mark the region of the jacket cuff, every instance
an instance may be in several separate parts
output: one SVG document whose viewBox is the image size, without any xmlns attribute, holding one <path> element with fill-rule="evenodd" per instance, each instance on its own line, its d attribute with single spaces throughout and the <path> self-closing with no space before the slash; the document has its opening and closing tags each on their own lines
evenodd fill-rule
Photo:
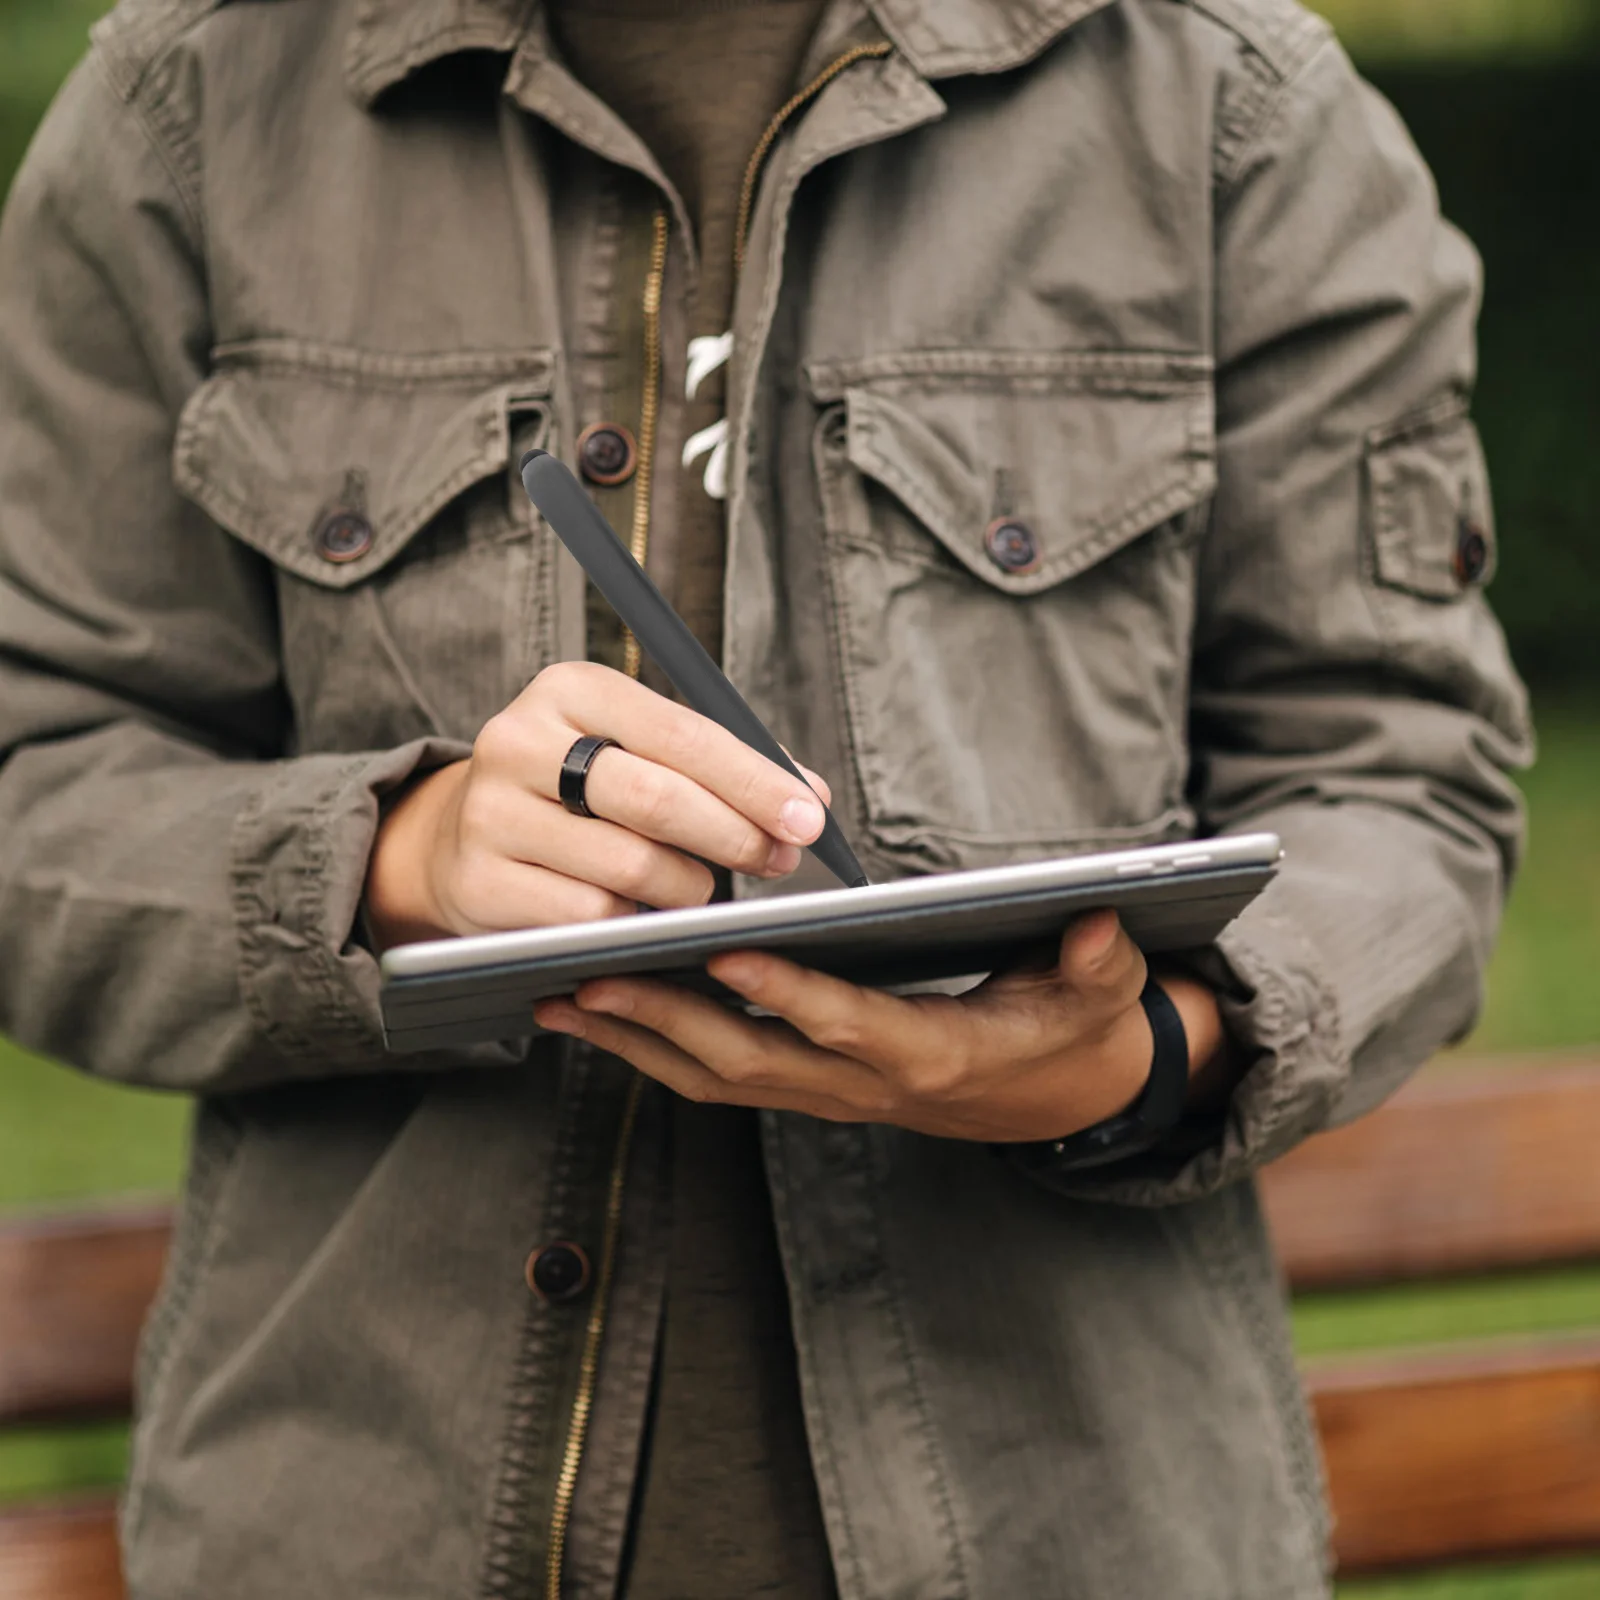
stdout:
<svg viewBox="0 0 1600 1600">
<path fill-rule="evenodd" d="M 470 755 L 470 745 L 427 737 L 381 753 L 307 756 L 264 766 L 262 781 L 236 819 L 231 837 L 231 892 L 242 997 L 259 1032 L 293 1066 L 300 1065 L 308 1075 L 394 1064 L 385 1052 L 379 1006 L 379 970 L 376 956 L 357 934 L 368 864 L 384 799 L 411 779 Z"/>
<path fill-rule="evenodd" d="M 1050 1178 L 1047 1187 L 1071 1197 L 1145 1207 L 1183 1203 L 1201 1198 L 1245 1178 L 1327 1125 L 1349 1080 L 1350 1064 L 1335 996 L 1321 976 L 1315 949 L 1296 926 L 1272 914 L 1270 890 L 1228 927 L 1210 947 L 1163 959 L 1191 972 L 1215 991 L 1225 1026 L 1246 1065 L 1225 1112 L 1204 1121 L 1186 1121 L 1158 1148 L 1120 1163 Z"/>
</svg>

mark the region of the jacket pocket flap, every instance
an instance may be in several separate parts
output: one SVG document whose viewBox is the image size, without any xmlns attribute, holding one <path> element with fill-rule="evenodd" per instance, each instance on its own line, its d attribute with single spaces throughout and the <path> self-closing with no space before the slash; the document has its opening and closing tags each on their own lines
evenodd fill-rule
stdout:
<svg viewBox="0 0 1600 1600">
<path fill-rule="evenodd" d="M 216 369 L 184 406 L 173 449 L 176 487 L 230 532 L 298 576 L 325 588 L 348 588 L 383 568 L 452 500 L 473 484 L 510 467 L 513 451 L 544 442 L 553 359 L 547 351 L 414 356 L 384 355 L 290 341 L 265 341 L 219 350 Z M 353 518 L 360 537 L 337 548 L 320 536 L 336 517 Z M 535 514 L 513 497 L 513 524 L 531 527 Z"/>
<path fill-rule="evenodd" d="M 979 381 L 942 381 L 938 372 L 844 387 L 846 455 L 857 471 L 891 491 L 957 561 L 987 583 L 1017 595 L 1036 593 L 1075 576 L 1148 529 L 1205 499 L 1215 488 L 1214 410 L 1208 371 L 1165 369 L 1159 381 L 1140 382 L 1138 367 L 1088 381 L 1070 367 L 1057 374 L 990 366 Z M 996 545 L 996 530 L 1011 530 L 1013 543 Z"/>
<path fill-rule="evenodd" d="M 1381 584 L 1431 601 L 1455 601 L 1493 578 L 1497 559 L 1495 525 L 1484 453 L 1464 399 L 1454 396 L 1391 429 L 1370 435 L 1367 442 L 1374 574 Z"/>
</svg>

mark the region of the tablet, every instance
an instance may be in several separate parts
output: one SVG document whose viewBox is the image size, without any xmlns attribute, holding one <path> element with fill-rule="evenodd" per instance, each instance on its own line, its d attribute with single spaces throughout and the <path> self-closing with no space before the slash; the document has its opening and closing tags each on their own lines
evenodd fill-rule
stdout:
<svg viewBox="0 0 1600 1600">
<path fill-rule="evenodd" d="M 393 948 L 382 957 L 382 1017 L 390 1051 L 410 1052 L 537 1035 L 531 1008 L 535 1000 L 572 991 L 585 978 L 649 973 L 743 1005 L 703 970 L 709 956 L 734 949 L 763 949 L 866 986 L 905 988 L 963 976 L 976 980 L 1059 936 L 1073 916 L 1098 907 L 1116 908 L 1131 936 L 1146 953 L 1205 946 L 1270 882 L 1282 852 L 1277 835 L 1260 833 L 918 877 L 870 887 L 768 897 L 587 923 L 417 943 Z"/>
</svg>

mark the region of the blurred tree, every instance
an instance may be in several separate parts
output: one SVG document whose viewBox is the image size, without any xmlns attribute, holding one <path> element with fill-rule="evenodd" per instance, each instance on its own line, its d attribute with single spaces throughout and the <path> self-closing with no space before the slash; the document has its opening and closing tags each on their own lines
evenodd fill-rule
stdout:
<svg viewBox="0 0 1600 1600">
<path fill-rule="evenodd" d="M 1311 7 L 1333 21 L 1348 44 L 1369 63 L 1385 58 L 1497 60 L 1560 57 L 1582 48 L 1594 37 L 1599 11 L 1594 0 L 1307 0 Z"/>
</svg>

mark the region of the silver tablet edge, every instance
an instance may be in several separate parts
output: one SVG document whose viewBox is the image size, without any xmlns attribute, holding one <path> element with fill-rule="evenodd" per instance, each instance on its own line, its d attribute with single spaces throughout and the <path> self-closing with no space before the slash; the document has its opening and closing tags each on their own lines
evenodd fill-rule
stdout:
<svg viewBox="0 0 1600 1600">
<path fill-rule="evenodd" d="M 948 898 L 951 878 L 960 878 L 963 894 L 978 897 L 997 892 L 1119 884 L 1151 877 L 1230 867 L 1275 865 L 1283 853 L 1278 835 L 1263 833 L 1231 835 L 955 873 L 928 874 L 864 888 L 826 890 L 799 896 L 765 897 L 684 910 L 652 912 L 647 921 L 650 942 L 721 931 L 758 935 L 773 928 L 789 929 L 832 916 L 845 906 L 903 910 Z M 490 965 L 616 948 L 619 933 L 636 927 L 633 918 L 429 941 L 395 947 L 384 954 L 380 964 L 383 981 L 435 976 Z"/>
</svg>

